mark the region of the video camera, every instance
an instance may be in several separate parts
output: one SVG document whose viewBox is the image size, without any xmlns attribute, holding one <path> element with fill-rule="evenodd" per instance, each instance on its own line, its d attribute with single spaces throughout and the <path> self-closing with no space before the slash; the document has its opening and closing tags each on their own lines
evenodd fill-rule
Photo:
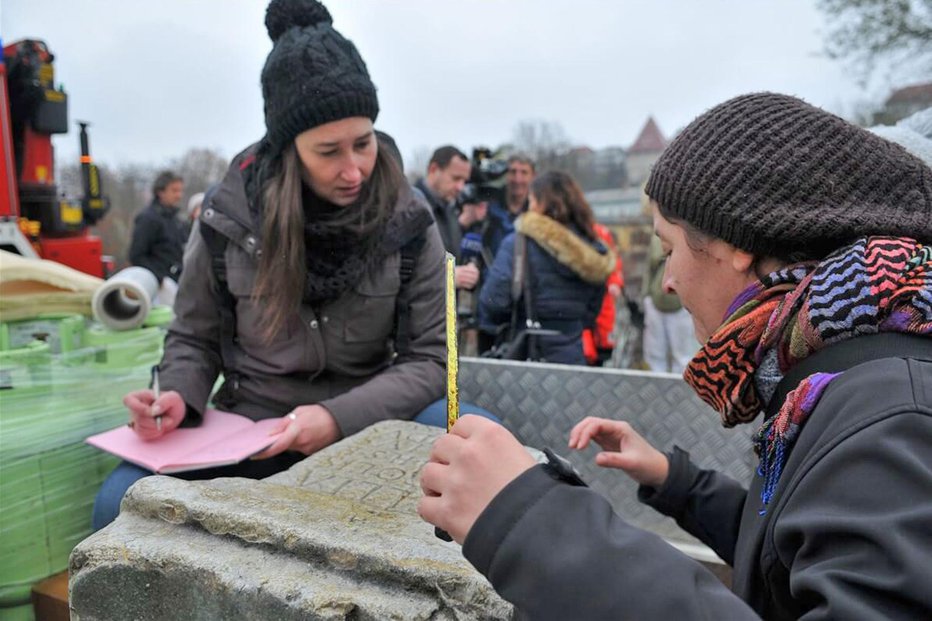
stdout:
<svg viewBox="0 0 932 621">
<path fill-rule="evenodd" d="M 471 162 L 471 169 L 470 178 L 456 199 L 456 206 L 459 210 L 464 204 L 472 204 L 497 198 L 501 194 L 502 184 L 499 180 L 504 176 L 507 171 L 508 165 L 507 160 L 500 158 L 489 147 L 473 147 Z"/>
<path fill-rule="evenodd" d="M 475 147 L 472 152 L 470 177 L 454 203 L 458 214 L 467 205 L 500 199 L 503 184 L 501 180 L 507 171 L 508 163 L 486 147 Z M 481 272 L 489 258 L 484 254 L 483 239 L 484 229 L 480 224 L 480 231 L 473 230 L 465 233 L 461 241 L 459 256 L 459 265 L 471 264 L 476 266 Z M 469 330 L 477 327 L 478 290 L 481 284 L 473 290 L 462 289 L 457 292 L 458 298 L 457 310 L 463 329 Z"/>
</svg>

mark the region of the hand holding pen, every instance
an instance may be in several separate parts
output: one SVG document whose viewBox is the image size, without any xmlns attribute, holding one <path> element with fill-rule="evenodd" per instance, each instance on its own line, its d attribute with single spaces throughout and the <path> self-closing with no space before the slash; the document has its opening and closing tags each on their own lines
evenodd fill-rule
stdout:
<svg viewBox="0 0 932 621">
<path fill-rule="evenodd" d="M 128 393 L 123 400 L 131 415 L 129 425 L 139 437 L 145 440 L 153 440 L 171 431 L 180 425 L 186 413 L 186 405 L 180 394 L 174 391 L 161 392 L 158 370 L 155 366 L 152 372 L 152 388 Z"/>
</svg>

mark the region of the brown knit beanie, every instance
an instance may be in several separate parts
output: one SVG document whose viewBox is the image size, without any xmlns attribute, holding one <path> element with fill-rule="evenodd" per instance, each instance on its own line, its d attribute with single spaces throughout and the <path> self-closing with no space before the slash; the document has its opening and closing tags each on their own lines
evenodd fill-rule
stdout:
<svg viewBox="0 0 932 621">
<path fill-rule="evenodd" d="M 645 191 L 668 212 L 704 232 L 758 256 L 786 257 L 798 252 L 819 258 L 859 237 L 870 235 L 905 236 L 932 243 L 932 169 L 904 149 L 795 97 L 770 93 L 742 95 L 716 106 L 690 123 L 662 154 L 652 169 Z"/>
</svg>

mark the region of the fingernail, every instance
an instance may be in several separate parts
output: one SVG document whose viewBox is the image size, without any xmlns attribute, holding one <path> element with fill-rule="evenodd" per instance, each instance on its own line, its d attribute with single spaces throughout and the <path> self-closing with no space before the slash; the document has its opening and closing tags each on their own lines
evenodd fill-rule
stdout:
<svg viewBox="0 0 932 621">
<path fill-rule="evenodd" d="M 151 409 L 151 412 L 153 416 L 158 416 L 161 412 L 161 407 L 158 405 L 153 405 Z"/>
</svg>

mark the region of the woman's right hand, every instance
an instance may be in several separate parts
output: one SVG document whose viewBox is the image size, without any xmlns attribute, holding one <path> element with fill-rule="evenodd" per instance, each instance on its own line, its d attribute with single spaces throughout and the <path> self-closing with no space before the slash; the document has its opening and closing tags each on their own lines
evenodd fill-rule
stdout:
<svg viewBox="0 0 932 621">
<path fill-rule="evenodd" d="M 669 470 L 668 458 L 649 443 L 626 422 L 593 417 L 587 417 L 574 426 L 570 434 L 569 448 L 580 450 L 585 449 L 592 439 L 604 450 L 596 455 L 595 460 L 598 466 L 622 469 L 640 484 L 659 488 L 666 480 Z"/>
<path fill-rule="evenodd" d="M 154 391 L 146 389 L 129 393 L 122 398 L 124 404 L 130 412 L 130 425 L 138 436 L 144 440 L 153 440 L 162 436 L 178 427 L 181 423 L 186 413 L 186 405 L 179 393 L 172 391 L 163 392 L 156 401 Z M 161 423 L 156 420 L 156 416 L 161 416 Z"/>
</svg>

